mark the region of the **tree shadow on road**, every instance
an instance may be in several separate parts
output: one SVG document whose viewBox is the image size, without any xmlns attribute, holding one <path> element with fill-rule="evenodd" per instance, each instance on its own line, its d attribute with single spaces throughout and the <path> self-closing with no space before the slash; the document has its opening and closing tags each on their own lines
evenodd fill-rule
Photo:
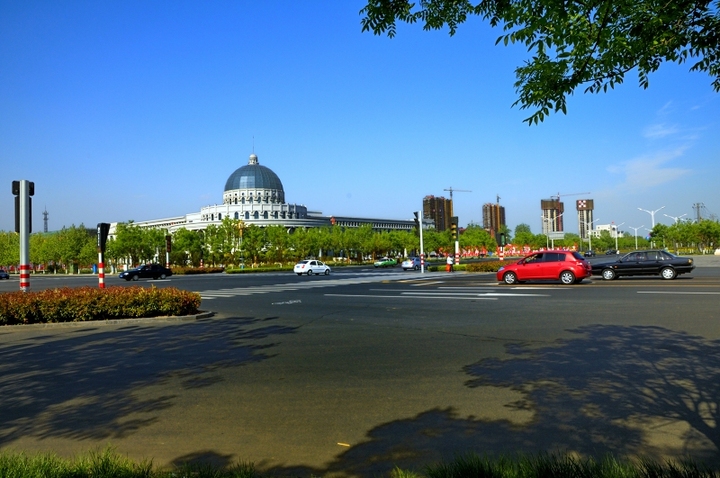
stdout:
<svg viewBox="0 0 720 478">
<path fill-rule="evenodd" d="M 720 415 L 720 342 L 658 327 L 632 327 L 595 325 L 574 330 L 579 336 L 543 347 L 518 344 L 508 346 L 509 359 L 485 359 L 464 368 L 472 378 L 466 384 L 470 387 L 502 387 L 520 391 L 523 399 L 505 406 L 515 410 L 529 410 L 534 418 L 523 424 L 461 416 L 451 407 L 428 410 L 412 418 L 393 421 L 374 428 L 367 434 L 367 440 L 342 453 L 324 470 L 299 467 L 277 467 L 266 470 L 274 474 L 304 475 L 343 472 L 361 476 L 386 474 L 396 466 L 406 469 L 419 469 L 423 464 L 452 459 L 459 453 L 472 452 L 489 455 L 550 452 L 570 452 L 600 458 L 608 453 L 618 457 L 645 457 L 659 460 L 688 457 L 714 467 L 720 467 Z"/>
<path fill-rule="evenodd" d="M 168 325 L 130 325 L 118 328 L 101 327 L 58 331 L 0 344 L 0 446 L 25 436 L 41 438 L 59 437 L 78 439 L 120 438 L 155 422 L 158 411 L 173 406 L 175 396 L 170 395 L 141 399 L 135 393 L 138 389 L 176 378 L 187 389 L 209 386 L 223 379 L 213 373 L 219 369 L 257 362 L 271 357 L 269 351 L 275 344 L 271 342 L 276 335 L 295 333 L 295 328 L 275 325 L 266 319 L 246 318 L 229 318 Z"/>
</svg>

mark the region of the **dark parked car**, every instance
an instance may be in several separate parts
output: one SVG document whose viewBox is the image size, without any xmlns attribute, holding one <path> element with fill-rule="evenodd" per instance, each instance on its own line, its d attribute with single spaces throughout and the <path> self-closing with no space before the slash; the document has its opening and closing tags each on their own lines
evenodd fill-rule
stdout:
<svg viewBox="0 0 720 478">
<path fill-rule="evenodd" d="M 158 264 L 145 264 L 121 273 L 119 274 L 119 278 L 129 281 L 131 280 L 136 281 L 141 278 L 164 279 L 172 275 L 172 271 Z"/>
<path fill-rule="evenodd" d="M 585 256 L 583 257 L 594 257 L 596 256 L 596 252 L 592 250 L 587 250 L 589 251 L 585 251 L 583 255 Z"/>
<path fill-rule="evenodd" d="M 509 284 L 513 284 L 530 280 L 559 280 L 564 284 L 580 283 L 585 277 L 590 277 L 591 265 L 577 252 L 571 251 L 553 250 L 534 253 L 516 262 L 500 268 L 496 274 L 497 280 Z"/>
<path fill-rule="evenodd" d="M 9 274 L 4 270 L 0 270 L 0 280 L 3 279 L 9 279 Z"/>
<path fill-rule="evenodd" d="M 605 252 L 605 255 L 615 255 L 619 254 L 619 251 L 615 249 L 610 249 Z"/>
<path fill-rule="evenodd" d="M 637 251 L 629 253 L 619 259 L 606 262 L 600 262 L 592 264 L 592 274 L 601 276 L 604 280 L 611 280 L 621 276 L 644 275 L 659 275 L 664 279 L 671 280 L 682 274 L 691 272 L 695 267 L 692 258 L 679 257 L 663 250 L 648 250 L 644 251 Z"/>
</svg>

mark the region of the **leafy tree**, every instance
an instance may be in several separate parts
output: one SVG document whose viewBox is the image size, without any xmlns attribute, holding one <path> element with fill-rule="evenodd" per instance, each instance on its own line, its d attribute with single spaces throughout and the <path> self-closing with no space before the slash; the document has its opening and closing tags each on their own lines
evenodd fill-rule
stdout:
<svg viewBox="0 0 720 478">
<path fill-rule="evenodd" d="M 362 30 L 395 37 L 397 22 L 422 23 L 425 30 L 448 28 L 451 37 L 470 16 L 477 15 L 488 21 L 492 27 L 502 26 L 503 33 L 495 43 L 520 43 L 527 47 L 532 57 L 515 70 L 517 80 L 514 85 L 519 96 L 514 105 L 535 111 L 523 121 L 536 125 L 553 111 L 567 113 L 566 97 L 582 86 L 585 92 L 598 93 L 623 83 L 626 73 L 637 69 L 640 87 L 648 88 L 649 74 L 657 70 L 663 62 L 683 63 L 692 58 L 690 70 L 707 72 L 712 78 L 712 87 L 720 91 L 720 0 L 603 0 L 581 1 L 528 0 L 418 0 L 369 0 L 361 12 Z"/>
<path fill-rule="evenodd" d="M 659 223 L 655 225 L 650 233 L 651 239 L 652 237 L 651 243 L 652 247 L 656 247 L 658 244 L 658 240 L 660 243 L 660 245 L 664 245 L 665 241 L 669 238 L 669 226 Z"/>
<path fill-rule="evenodd" d="M 525 223 L 521 223 L 516 226 L 514 231 L 514 235 L 517 236 L 522 233 L 526 233 L 530 234 L 531 233 L 531 229 L 529 225 Z"/>
<path fill-rule="evenodd" d="M 428 230 L 423 232 L 424 246 L 425 253 L 427 256 L 431 252 L 439 252 L 442 248 L 445 252 L 454 251 L 454 244 L 451 239 L 451 234 L 449 230 L 440 232 L 435 230 Z"/>
<path fill-rule="evenodd" d="M 276 225 L 266 227 L 265 232 L 267 243 L 266 257 L 269 261 L 282 263 L 286 254 L 288 247 L 291 242 L 287 230 L 284 226 Z"/>
<path fill-rule="evenodd" d="M 718 244 L 720 244 L 720 223 L 708 220 L 703 220 L 696 224 L 698 241 L 701 245 L 712 248 L 718 248 Z"/>
<path fill-rule="evenodd" d="M 461 248 L 485 248 L 489 251 L 495 250 L 496 246 L 496 241 L 491 237 L 490 233 L 480 226 L 474 224 L 470 224 L 459 237 L 459 240 Z"/>
<path fill-rule="evenodd" d="M 296 261 L 301 260 L 311 255 L 313 239 L 310 233 L 318 234 L 318 232 L 305 228 L 297 228 L 288 236 L 288 257 L 289 257 Z"/>
<path fill-rule="evenodd" d="M 13 232 L 0 232 L 0 264 L 4 267 L 12 265 L 19 265 L 19 235 Z"/>
<path fill-rule="evenodd" d="M 261 254 L 266 242 L 264 229 L 253 224 L 251 224 L 243 229 L 243 233 L 241 246 L 241 250 L 245 259 L 250 258 L 253 263 L 258 263 L 260 259 Z"/>
<path fill-rule="evenodd" d="M 188 264 L 198 267 L 203 257 L 203 241 L 204 233 L 201 231 L 193 231 L 182 228 L 173 233 L 172 246 L 172 251 L 170 255 L 172 263 L 184 266 Z"/>
<path fill-rule="evenodd" d="M 159 260 L 164 262 L 165 248 L 165 237 L 168 232 L 164 229 L 150 229 L 142 228 L 133 223 L 133 220 L 126 223 L 118 223 L 116 227 L 114 240 L 110 240 L 106 246 L 106 256 L 112 263 L 116 264 L 121 260 L 129 260 L 130 265 L 135 265 L 144 262 L 151 262 L 155 260 Z"/>
<path fill-rule="evenodd" d="M 93 262 L 92 258 L 88 257 L 87 244 L 96 245 L 96 241 L 92 234 L 93 230 L 86 229 L 82 223 L 78 228 L 74 224 L 69 228 L 64 228 L 59 232 L 57 237 L 59 242 L 58 253 L 60 261 L 67 267 L 69 272 L 72 274 L 77 267 L 78 270 L 80 265 L 86 265 Z"/>
<path fill-rule="evenodd" d="M 47 266 L 52 261 L 58 258 L 56 253 L 54 256 L 52 253 L 52 246 L 57 244 L 57 240 L 54 240 L 55 233 L 37 233 L 35 234 L 31 234 L 29 238 L 29 251 L 31 263 L 37 265 L 41 264 Z"/>
<path fill-rule="evenodd" d="M 513 244 L 517 246 L 531 246 L 536 243 L 535 235 L 528 231 L 520 231 L 516 230 L 514 239 Z M 545 244 L 545 236 L 543 235 L 541 242 L 543 244 Z"/>
<path fill-rule="evenodd" d="M 555 241 L 556 247 L 560 247 L 571 248 L 576 246 L 578 247 L 583 243 L 579 235 L 574 233 L 566 233 L 564 237 L 561 241 Z"/>
<path fill-rule="evenodd" d="M 357 245 L 358 252 L 363 256 L 371 252 L 374 259 L 379 248 L 376 248 L 376 244 L 373 237 L 375 234 L 370 224 L 363 224 L 356 229 L 351 229 L 351 236 L 354 234 Z"/>
<path fill-rule="evenodd" d="M 359 237 L 355 229 L 335 225 L 330 228 L 330 244 L 336 255 L 340 254 L 344 257 L 350 258 L 359 251 L 360 246 Z"/>
</svg>

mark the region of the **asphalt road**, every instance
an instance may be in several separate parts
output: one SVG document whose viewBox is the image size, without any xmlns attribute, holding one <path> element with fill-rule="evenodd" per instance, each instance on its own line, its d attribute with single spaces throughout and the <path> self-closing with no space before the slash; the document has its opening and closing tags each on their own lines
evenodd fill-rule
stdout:
<svg viewBox="0 0 720 478">
<path fill-rule="evenodd" d="M 163 281 L 126 282 L 109 277 L 108 284 L 171 286 L 201 292 L 203 309 L 215 311 L 214 317 L 191 322 L 159 323 L 130 321 L 126 324 L 45 328 L 21 327 L 0 330 L 0 448 L 71 455 L 110 444 L 134 459 L 150 458 L 159 465 L 199 459 L 225 465 L 239 460 L 255 462 L 259 469 L 283 474 L 372 476 L 396 467 L 410 468 L 470 450 L 489 454 L 567 450 L 599 457 L 609 452 L 620 455 L 677 458 L 687 455 L 720 467 L 720 267 L 699 267 L 691 274 L 669 282 L 656 278 L 630 278 L 613 281 L 587 280 L 576 286 L 544 283 L 512 287 L 498 284 L 491 274 L 430 273 L 368 268 L 339 269 L 329 276 L 300 277 L 287 273 L 234 276 L 175 276 Z M 31 289 L 97 283 L 94 277 L 32 277 Z M 0 291 L 17 289 L 17 282 L 2 281 Z"/>
</svg>

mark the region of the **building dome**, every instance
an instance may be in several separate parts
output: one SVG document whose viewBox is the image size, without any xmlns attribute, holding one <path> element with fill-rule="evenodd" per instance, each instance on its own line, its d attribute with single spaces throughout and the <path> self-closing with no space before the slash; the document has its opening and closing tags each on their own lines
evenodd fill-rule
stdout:
<svg viewBox="0 0 720 478">
<path fill-rule="evenodd" d="M 259 164 L 256 154 L 251 154 L 249 158 L 248 164 L 239 168 L 232 173 L 226 182 L 223 197 L 223 204 L 270 203 L 280 204 L 284 202 L 284 188 L 278 176 L 270 169 Z"/>
<path fill-rule="evenodd" d="M 284 196 L 284 190 L 281 182 L 278 176 L 270 169 L 259 164 L 256 154 L 251 154 L 247 165 L 240 167 L 231 174 L 225 185 L 224 191 L 242 190 L 249 189 L 263 189 L 274 190 L 280 193 Z"/>
</svg>

